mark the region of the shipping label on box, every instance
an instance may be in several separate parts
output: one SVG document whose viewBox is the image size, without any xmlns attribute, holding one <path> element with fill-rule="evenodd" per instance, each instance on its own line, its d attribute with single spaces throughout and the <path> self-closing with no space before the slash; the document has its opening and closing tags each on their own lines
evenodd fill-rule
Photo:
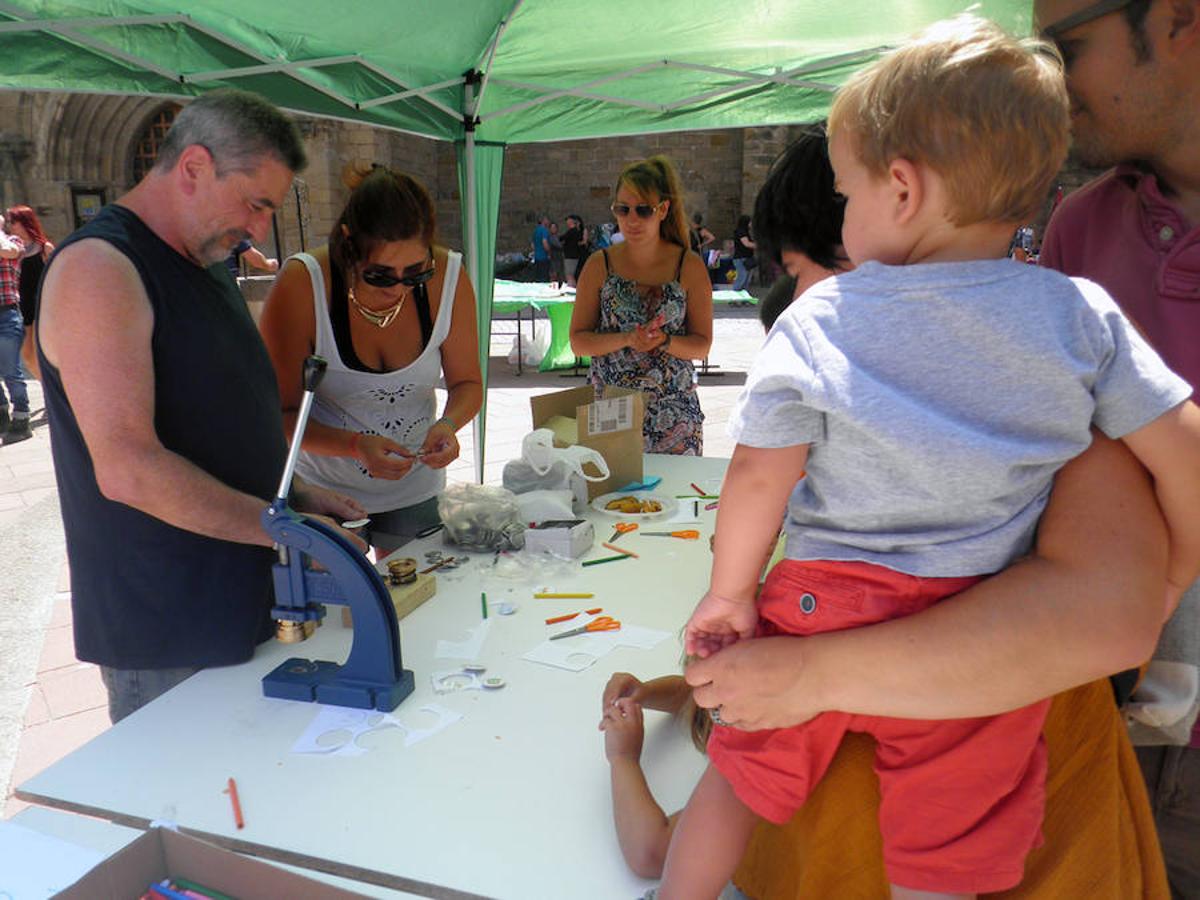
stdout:
<svg viewBox="0 0 1200 900">
<path fill-rule="evenodd" d="M 588 406 L 588 433 L 593 435 L 608 434 L 632 428 L 634 415 L 634 398 L 629 396 L 598 400 Z"/>
</svg>

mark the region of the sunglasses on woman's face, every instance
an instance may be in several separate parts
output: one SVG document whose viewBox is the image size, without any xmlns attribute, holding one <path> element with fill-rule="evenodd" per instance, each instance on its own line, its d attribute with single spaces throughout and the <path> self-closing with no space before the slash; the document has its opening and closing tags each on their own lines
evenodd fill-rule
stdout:
<svg viewBox="0 0 1200 900">
<path fill-rule="evenodd" d="M 378 288 L 389 288 L 398 285 L 413 287 L 426 283 L 434 276 L 436 267 L 431 254 L 428 267 L 422 270 L 413 272 L 406 269 L 404 274 L 396 275 L 394 268 L 382 266 L 366 266 L 361 273 L 361 278 L 368 285 Z"/>
<path fill-rule="evenodd" d="M 629 216 L 631 212 L 635 213 L 639 218 L 648 219 L 655 215 L 663 205 L 661 201 L 657 204 L 652 205 L 646 204 L 640 204 L 633 206 L 623 203 L 613 203 L 610 208 L 614 216 L 618 218 L 624 218 Z"/>
</svg>

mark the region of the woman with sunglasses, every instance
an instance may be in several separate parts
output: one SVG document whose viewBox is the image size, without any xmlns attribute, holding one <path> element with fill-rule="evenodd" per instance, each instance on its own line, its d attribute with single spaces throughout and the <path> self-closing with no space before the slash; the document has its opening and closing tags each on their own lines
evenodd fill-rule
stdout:
<svg viewBox="0 0 1200 900">
<path fill-rule="evenodd" d="M 696 393 L 693 360 L 707 357 L 712 339 L 712 290 L 703 262 L 688 249 L 688 229 L 678 177 L 667 158 L 659 156 L 628 166 L 617 179 L 612 209 L 625 240 L 590 257 L 580 274 L 571 324 L 571 346 L 577 355 L 593 357 L 589 377 L 595 387 L 615 386 L 640 390 L 648 395 L 643 426 L 645 452 L 702 455 L 702 414 Z"/>
<path fill-rule="evenodd" d="M 302 395 L 300 376 L 303 360 L 314 352 L 328 361 L 328 368 L 316 394 L 297 469 L 306 479 L 354 497 L 371 515 L 366 537 L 382 556 L 411 539 L 417 532 L 437 524 L 437 498 L 445 484 L 444 468 L 460 454 L 455 432 L 477 415 L 482 399 L 474 295 L 459 254 L 434 244 L 435 214 L 428 192 L 412 178 L 384 167 L 353 169 L 345 181 L 353 189 L 325 247 L 293 256 L 285 263 L 266 303 L 260 327 L 278 378 L 287 428 L 292 428 Z M 435 389 L 444 376 L 447 403 L 438 415 Z"/>
</svg>

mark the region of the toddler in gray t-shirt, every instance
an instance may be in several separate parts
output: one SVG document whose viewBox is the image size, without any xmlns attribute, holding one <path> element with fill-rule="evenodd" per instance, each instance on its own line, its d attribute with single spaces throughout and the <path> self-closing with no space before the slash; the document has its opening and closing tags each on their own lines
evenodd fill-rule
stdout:
<svg viewBox="0 0 1200 900">
<path fill-rule="evenodd" d="M 846 206 L 842 242 L 856 269 L 813 286 L 775 324 L 748 380 L 730 427 L 738 442 L 723 486 L 711 584 L 685 629 L 685 652 L 703 657 L 757 633 L 812 634 L 908 615 L 965 586 L 965 578 L 995 572 L 1028 550 L 1056 470 L 1088 446 L 1092 426 L 1123 440 L 1152 474 L 1171 535 L 1167 615 L 1200 570 L 1200 416 L 1186 383 L 1170 372 L 1098 285 L 1005 260 L 1012 232 L 1035 215 L 1065 154 L 1068 113 L 1061 73 L 1052 61 L 976 19 L 965 17 L 933 29 L 852 79 L 839 94 L 830 116 L 830 155 Z M 983 719 L 915 723 L 832 711 L 796 727 L 765 732 L 742 732 L 716 714 L 708 768 L 679 823 L 668 856 L 662 896 L 706 896 L 729 875 L 758 815 L 783 822 L 805 798 L 846 730 L 869 731 L 878 739 L 884 860 L 895 897 L 912 890 L 958 895 L 1003 890 L 1020 883 L 1025 856 L 1038 840 L 1046 758 L 1039 732 L 1044 703 Z M 787 559 L 772 570 L 756 608 L 759 567 L 786 514 Z"/>
</svg>

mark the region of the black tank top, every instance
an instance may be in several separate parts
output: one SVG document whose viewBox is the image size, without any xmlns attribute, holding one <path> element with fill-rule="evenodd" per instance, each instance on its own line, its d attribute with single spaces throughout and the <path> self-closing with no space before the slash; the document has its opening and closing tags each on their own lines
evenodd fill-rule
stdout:
<svg viewBox="0 0 1200 900">
<path fill-rule="evenodd" d="M 91 459 L 57 371 L 38 347 L 71 573 L 75 644 L 79 659 L 123 669 L 224 665 L 245 661 L 270 633 L 272 550 L 223 541 L 185 531 L 100 494 Z M 275 491 L 287 455 L 278 390 L 267 353 L 242 298 L 223 263 L 202 269 L 175 251 L 127 208 L 111 205 L 62 243 L 62 247 L 87 238 L 103 239 L 131 260 L 139 273 L 153 309 L 152 351 L 155 376 L 155 427 L 161 443 L 231 487 L 263 498 L 264 508 Z"/>
</svg>

